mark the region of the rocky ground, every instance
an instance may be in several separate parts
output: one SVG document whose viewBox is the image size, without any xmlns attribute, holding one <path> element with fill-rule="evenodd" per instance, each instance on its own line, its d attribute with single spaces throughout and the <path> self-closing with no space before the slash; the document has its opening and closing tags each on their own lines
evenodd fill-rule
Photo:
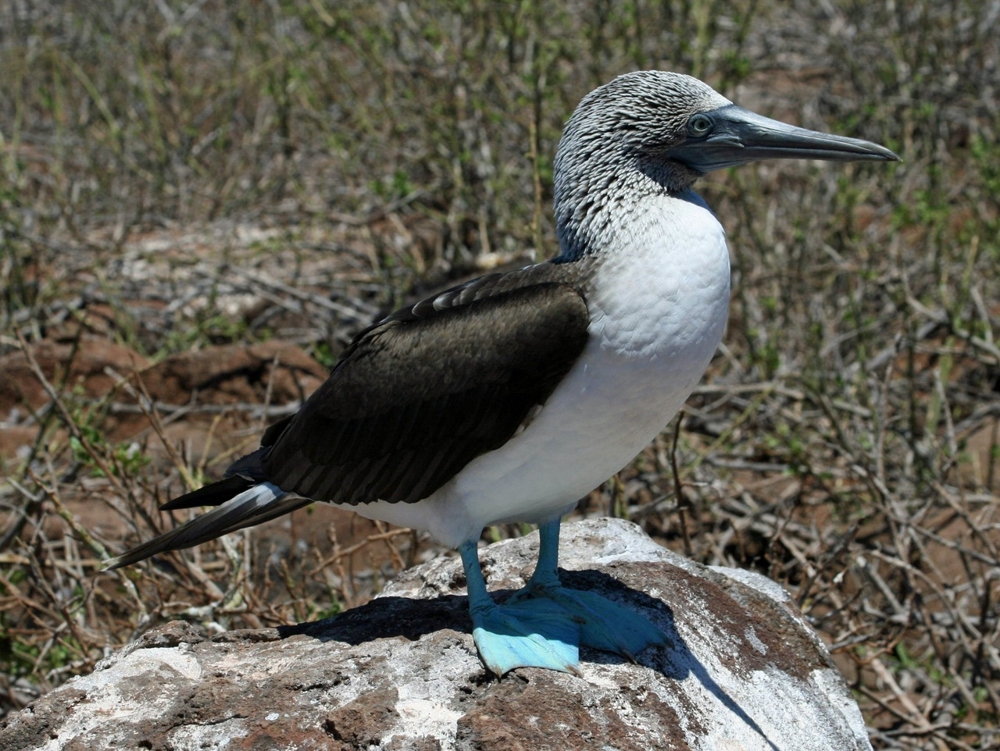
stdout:
<svg viewBox="0 0 1000 751">
<path fill-rule="evenodd" d="M 564 584 L 614 598 L 654 620 L 672 642 L 645 650 L 634 664 L 606 654 L 585 652 L 578 676 L 524 668 L 497 680 L 485 671 L 472 643 L 460 561 L 441 558 L 403 574 L 370 604 L 333 619 L 284 628 L 228 632 L 208 641 L 186 622 L 175 621 L 147 632 L 138 642 L 102 662 L 92 675 L 72 680 L 0 725 L 0 745 L 24 750 L 93 748 L 380 749 L 679 749 L 725 748 L 839 751 L 871 749 L 860 712 L 824 648 L 783 591 L 762 576 L 739 570 L 700 567 L 650 541 L 636 526 L 618 519 L 569 524 L 563 531 Z M 496 543 L 482 551 L 483 566 L 500 593 L 523 586 L 537 556 L 537 535 Z"/>
</svg>

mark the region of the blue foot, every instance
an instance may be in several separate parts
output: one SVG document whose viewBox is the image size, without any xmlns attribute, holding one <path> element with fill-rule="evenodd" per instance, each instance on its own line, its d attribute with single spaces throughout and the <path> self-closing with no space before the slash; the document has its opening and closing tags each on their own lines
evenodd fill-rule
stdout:
<svg viewBox="0 0 1000 751">
<path fill-rule="evenodd" d="M 575 673 L 579 658 L 580 627 L 562 607 L 550 600 L 540 598 L 504 606 L 497 606 L 488 595 L 479 563 L 476 544 L 470 540 L 459 548 L 465 569 L 473 629 L 473 637 L 482 660 L 491 671 L 500 676 L 517 667 L 537 667 Z"/>
<path fill-rule="evenodd" d="M 479 564 L 476 543 L 470 540 L 459 548 L 466 574 L 474 639 L 483 661 L 490 670 L 500 676 L 516 667 L 539 667 L 578 674 L 579 644 L 623 655 L 634 662 L 634 656 L 649 646 L 670 644 L 670 637 L 641 614 L 594 593 L 561 587 L 556 572 L 559 526 L 558 520 L 540 526 L 541 542 L 537 567 L 526 587 L 516 593 L 502 606 L 496 605 L 488 594 Z"/>
<path fill-rule="evenodd" d="M 581 644 L 600 650 L 619 654 L 634 662 L 637 654 L 649 646 L 670 644 L 670 639 L 664 632 L 641 614 L 595 593 L 579 590 L 570 589 L 557 585 L 530 585 L 513 596 L 514 606 L 525 606 L 533 602 L 551 602 L 568 614 L 579 627 Z M 512 607 L 512 602 L 508 601 L 505 607 Z"/>
<path fill-rule="evenodd" d="M 474 640 L 483 661 L 490 670 L 499 676 L 517 667 L 536 667 L 575 673 L 579 658 L 580 628 L 560 606 L 550 600 L 537 599 L 508 606 L 498 606 L 492 603 L 485 607 L 471 610 Z"/>
<path fill-rule="evenodd" d="M 622 655 L 634 662 L 636 654 L 649 646 L 670 644 L 670 638 L 643 615 L 592 592 L 564 588 L 560 583 L 557 573 L 557 566 L 560 523 L 557 519 L 539 526 L 540 544 L 537 566 L 525 588 L 513 596 L 506 606 L 516 602 L 526 602 L 540 598 L 554 602 L 566 611 L 581 628 L 581 643 L 589 647 Z"/>
</svg>

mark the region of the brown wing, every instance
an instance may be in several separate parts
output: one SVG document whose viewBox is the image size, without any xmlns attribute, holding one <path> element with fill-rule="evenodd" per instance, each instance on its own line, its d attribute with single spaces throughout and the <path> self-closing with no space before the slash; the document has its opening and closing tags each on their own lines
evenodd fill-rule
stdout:
<svg viewBox="0 0 1000 751">
<path fill-rule="evenodd" d="M 286 424 L 272 426 L 262 440 L 267 449 L 258 454 L 263 476 L 283 489 L 312 499 L 351 504 L 376 501 L 413 502 L 425 498 L 451 479 L 472 459 L 506 443 L 535 405 L 543 404 L 576 361 L 587 342 L 589 315 L 581 293 L 571 285 L 510 274 L 488 276 L 396 313 L 358 336 L 332 371 L 330 377 Z"/>
</svg>

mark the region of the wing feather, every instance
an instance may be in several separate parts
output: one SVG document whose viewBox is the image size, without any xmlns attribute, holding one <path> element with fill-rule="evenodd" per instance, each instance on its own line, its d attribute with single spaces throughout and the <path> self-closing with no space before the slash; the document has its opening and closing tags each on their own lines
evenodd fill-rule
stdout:
<svg viewBox="0 0 1000 751">
<path fill-rule="evenodd" d="M 504 445 L 534 408 L 544 403 L 578 358 L 587 341 L 589 317 L 583 295 L 572 285 L 549 281 L 524 283 L 514 276 L 495 273 L 394 314 L 357 337 L 320 388 L 287 423 L 268 429 L 263 442 L 271 447 L 262 461 L 263 475 L 286 491 L 318 500 L 354 504 L 376 501 L 414 502 L 436 491 L 475 457 Z"/>
</svg>

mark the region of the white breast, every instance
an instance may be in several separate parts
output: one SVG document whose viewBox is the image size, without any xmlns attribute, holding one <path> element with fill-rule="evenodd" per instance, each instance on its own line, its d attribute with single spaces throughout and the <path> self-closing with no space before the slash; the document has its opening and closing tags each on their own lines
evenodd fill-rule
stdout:
<svg viewBox="0 0 1000 751">
<path fill-rule="evenodd" d="M 728 309 L 730 276 L 729 259 L 723 229 L 699 196 L 691 192 L 682 197 L 653 197 L 631 211 L 616 214 L 631 217 L 627 224 L 608 225 L 602 257 L 587 295 L 591 318 L 590 339 L 584 353 L 529 427 L 498 450 L 478 457 L 431 497 L 414 505 L 380 502 L 352 508 L 363 515 L 429 531 L 443 543 L 453 546 L 478 535 L 484 526 L 505 521 L 545 522 L 566 511 L 580 498 L 623 467 L 663 429 L 699 381 L 722 336 Z"/>
</svg>

